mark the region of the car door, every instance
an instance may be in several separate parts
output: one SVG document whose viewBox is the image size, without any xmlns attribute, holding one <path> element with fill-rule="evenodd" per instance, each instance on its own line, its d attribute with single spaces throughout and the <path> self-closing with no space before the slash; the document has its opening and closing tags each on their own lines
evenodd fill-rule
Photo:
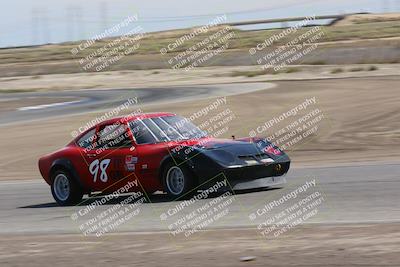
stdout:
<svg viewBox="0 0 400 267">
<path fill-rule="evenodd" d="M 82 155 L 86 165 L 86 169 L 82 170 L 84 176 L 89 188 L 93 191 L 101 191 L 112 192 L 125 186 L 129 181 L 139 186 L 136 176 L 137 151 L 133 148 L 132 138 L 126 124 L 117 122 L 101 124 L 96 128 L 96 137 L 89 149 L 85 149 Z M 137 191 L 132 188 L 131 191 Z"/>
<path fill-rule="evenodd" d="M 148 119 L 139 119 L 130 122 L 130 125 L 134 139 L 136 150 L 138 154 L 138 162 L 136 171 L 141 183 L 141 185 L 146 192 L 150 194 L 158 190 L 164 190 L 159 175 L 161 161 L 170 153 L 166 142 L 170 139 L 164 134 L 163 136 L 161 129 L 152 120 Z"/>
</svg>

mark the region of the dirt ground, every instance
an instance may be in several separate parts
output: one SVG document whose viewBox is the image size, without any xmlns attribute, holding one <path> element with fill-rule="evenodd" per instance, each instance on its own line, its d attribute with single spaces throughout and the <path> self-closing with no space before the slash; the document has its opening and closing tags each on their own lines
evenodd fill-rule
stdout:
<svg viewBox="0 0 400 267">
<path fill-rule="evenodd" d="M 309 98 L 315 97 L 317 107 L 323 112 L 324 116 L 320 129 L 288 150 L 295 166 L 319 166 L 329 164 L 359 162 L 400 161 L 400 97 L 398 86 L 400 82 L 400 76 L 320 80 L 312 81 L 285 81 L 275 82 L 278 86 L 272 89 L 228 97 L 226 106 L 236 117 L 227 124 L 228 128 L 220 137 L 240 136 L 248 136 L 250 131 L 256 128 L 272 118 L 286 112 Z M 0 127 L 0 150 L 8 153 L 0 153 L 0 180 L 39 179 L 40 175 L 37 166 L 37 161 L 40 156 L 62 147 L 72 139 L 70 133 L 94 118 L 96 113 L 29 123 L 18 125 Z M 146 112 L 164 111 L 174 112 L 185 116 L 189 116 L 212 103 L 215 99 L 207 99 L 176 104 L 169 104 L 148 106 L 142 110 Z M 267 131 L 262 134 L 268 135 L 271 131 Z"/>
<path fill-rule="evenodd" d="M 324 33 L 318 41 L 319 51 L 304 56 L 299 64 L 325 65 L 330 64 L 357 64 L 400 63 L 399 44 L 399 34 L 400 16 L 398 12 L 391 14 L 368 14 L 346 15 L 343 19 L 336 21 L 333 26 L 321 26 L 320 30 Z M 80 73 L 84 71 L 79 61 L 102 48 L 108 43 L 115 41 L 117 37 L 99 40 L 74 56 L 70 52 L 77 48 L 82 41 L 57 44 L 47 44 L 42 46 L 9 48 L 0 50 L 0 76 L 11 80 L 20 79 L 16 76 L 28 76 L 27 81 L 40 79 L 42 75 L 55 74 Z M 160 54 L 160 49 L 169 45 L 167 44 L 194 30 L 192 28 L 162 32 L 147 33 L 136 43 L 140 44 L 138 49 L 114 63 L 106 70 L 111 71 L 142 70 L 150 70 L 170 68 L 167 59 L 178 54 L 168 53 L 167 57 Z M 234 28 L 235 35 L 229 42 L 229 48 L 217 59 L 208 61 L 201 66 L 244 66 L 256 64 L 256 59 L 249 55 L 249 49 L 256 46 L 271 36 L 279 34 L 283 29 L 241 30 Z M 208 34 L 201 34 L 179 46 L 178 51 L 183 51 L 202 41 Z M 275 41 L 271 49 L 275 49 L 279 45 L 284 45 L 295 38 L 294 33 Z M 296 34 L 307 31 L 307 27 L 296 30 Z M 221 28 L 217 27 L 209 31 L 209 35 Z M 58 89 L 57 84 L 52 84 L 53 88 Z M 92 75 L 96 73 L 88 73 Z"/>
<path fill-rule="evenodd" d="M 345 66 L 337 65 L 297 65 L 291 67 L 292 72 L 286 73 L 266 74 L 262 72 L 260 66 L 229 66 L 207 67 L 198 68 L 188 72 L 169 69 L 145 70 L 132 70 L 92 73 L 53 74 L 49 75 L 27 76 L 14 77 L 10 78 L 6 77 L 0 77 L 0 92 L 21 92 L 74 90 L 89 89 L 139 88 L 147 87 L 184 86 L 189 86 L 195 84 L 207 84 L 249 82 L 295 79 L 301 80 L 306 79 L 334 78 L 357 77 L 400 75 L 400 64 L 350 64 Z M 373 71 L 368 71 L 368 68 L 373 66 L 377 69 Z M 340 68 L 341 72 L 337 71 Z M 2 73 L 1 66 L 0 73 Z"/>
<path fill-rule="evenodd" d="M 278 86 L 272 89 L 243 95 L 239 95 L 227 98 L 227 106 L 232 110 L 236 117 L 229 125 L 229 130 L 225 137 L 236 136 L 249 136 L 249 131 L 256 128 L 272 117 L 276 117 L 296 106 L 308 98 L 316 97 L 317 102 L 316 106 L 322 111 L 325 117 L 318 132 L 290 149 L 289 154 L 295 164 L 315 166 L 329 163 L 369 161 L 400 160 L 400 116 L 399 107 L 400 95 L 398 89 L 400 82 L 400 76 L 392 77 L 383 77 L 309 81 L 285 81 L 275 82 Z M 157 107 L 163 110 L 167 110 L 188 116 L 192 114 L 193 110 L 200 109 L 212 100 L 205 100 L 193 103 L 183 103 L 178 106 Z M 276 130 L 273 126 L 270 130 L 261 134 L 267 135 Z"/>
<path fill-rule="evenodd" d="M 362 14 L 350 15 L 334 24 L 336 26 L 342 26 L 358 24 L 371 22 L 390 21 L 398 21 L 400 18 L 400 14 L 398 13 L 382 13 L 380 14 Z"/>
<path fill-rule="evenodd" d="M 216 230 L 201 232 L 190 238 L 177 238 L 167 233 L 126 233 L 112 234 L 98 238 L 79 235 L 8 235 L 0 236 L 0 266 L 7 266 L 94 266 L 244 266 L 399 266 L 400 258 L 400 244 L 399 223 L 387 223 L 383 224 L 325 225 L 306 225 L 297 227 L 271 240 L 267 240 L 254 230 L 237 229 L 231 230 Z"/>
</svg>

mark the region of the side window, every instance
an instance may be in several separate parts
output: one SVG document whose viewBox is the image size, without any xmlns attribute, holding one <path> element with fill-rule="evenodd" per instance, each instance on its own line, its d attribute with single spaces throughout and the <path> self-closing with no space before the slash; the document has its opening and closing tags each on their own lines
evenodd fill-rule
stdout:
<svg viewBox="0 0 400 267">
<path fill-rule="evenodd" d="M 112 125 L 107 125 L 99 131 L 98 135 L 99 137 L 98 144 L 98 148 L 102 148 L 107 149 L 111 148 L 130 147 L 132 144 L 130 139 L 128 135 L 127 128 L 126 124 L 110 124 Z"/>
<path fill-rule="evenodd" d="M 136 140 L 136 143 L 139 144 L 147 144 L 156 143 L 157 141 L 156 137 L 154 136 L 153 135 L 143 122 L 139 121 L 134 121 L 130 123 L 131 130 Z"/>
<path fill-rule="evenodd" d="M 77 141 L 77 145 L 83 148 L 89 149 L 93 149 L 92 144 L 95 139 L 95 133 L 96 129 L 92 129 L 83 136 Z"/>
</svg>

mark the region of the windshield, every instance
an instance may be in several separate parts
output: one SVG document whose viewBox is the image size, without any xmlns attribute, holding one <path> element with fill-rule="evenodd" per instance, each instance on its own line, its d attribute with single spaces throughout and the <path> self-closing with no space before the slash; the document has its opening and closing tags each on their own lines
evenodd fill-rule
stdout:
<svg viewBox="0 0 400 267">
<path fill-rule="evenodd" d="M 138 144 L 144 144 L 161 142 L 174 141 L 186 140 L 191 139 L 198 139 L 207 136 L 207 133 L 201 130 L 187 119 L 179 116 L 163 116 L 165 117 L 160 117 L 141 119 L 136 120 L 129 123 L 129 125 L 133 133 Z"/>
</svg>

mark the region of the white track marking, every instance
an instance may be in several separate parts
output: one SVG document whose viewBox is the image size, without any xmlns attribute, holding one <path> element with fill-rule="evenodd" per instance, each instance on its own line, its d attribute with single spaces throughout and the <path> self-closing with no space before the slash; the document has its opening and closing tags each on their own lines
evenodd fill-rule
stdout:
<svg viewBox="0 0 400 267">
<path fill-rule="evenodd" d="M 23 111 L 32 110 L 42 109 L 59 106 L 68 105 L 76 103 L 81 102 L 81 100 L 75 100 L 77 101 L 61 102 L 49 104 L 46 104 L 33 106 L 29 106 L 18 108 L 19 111 Z"/>
</svg>

